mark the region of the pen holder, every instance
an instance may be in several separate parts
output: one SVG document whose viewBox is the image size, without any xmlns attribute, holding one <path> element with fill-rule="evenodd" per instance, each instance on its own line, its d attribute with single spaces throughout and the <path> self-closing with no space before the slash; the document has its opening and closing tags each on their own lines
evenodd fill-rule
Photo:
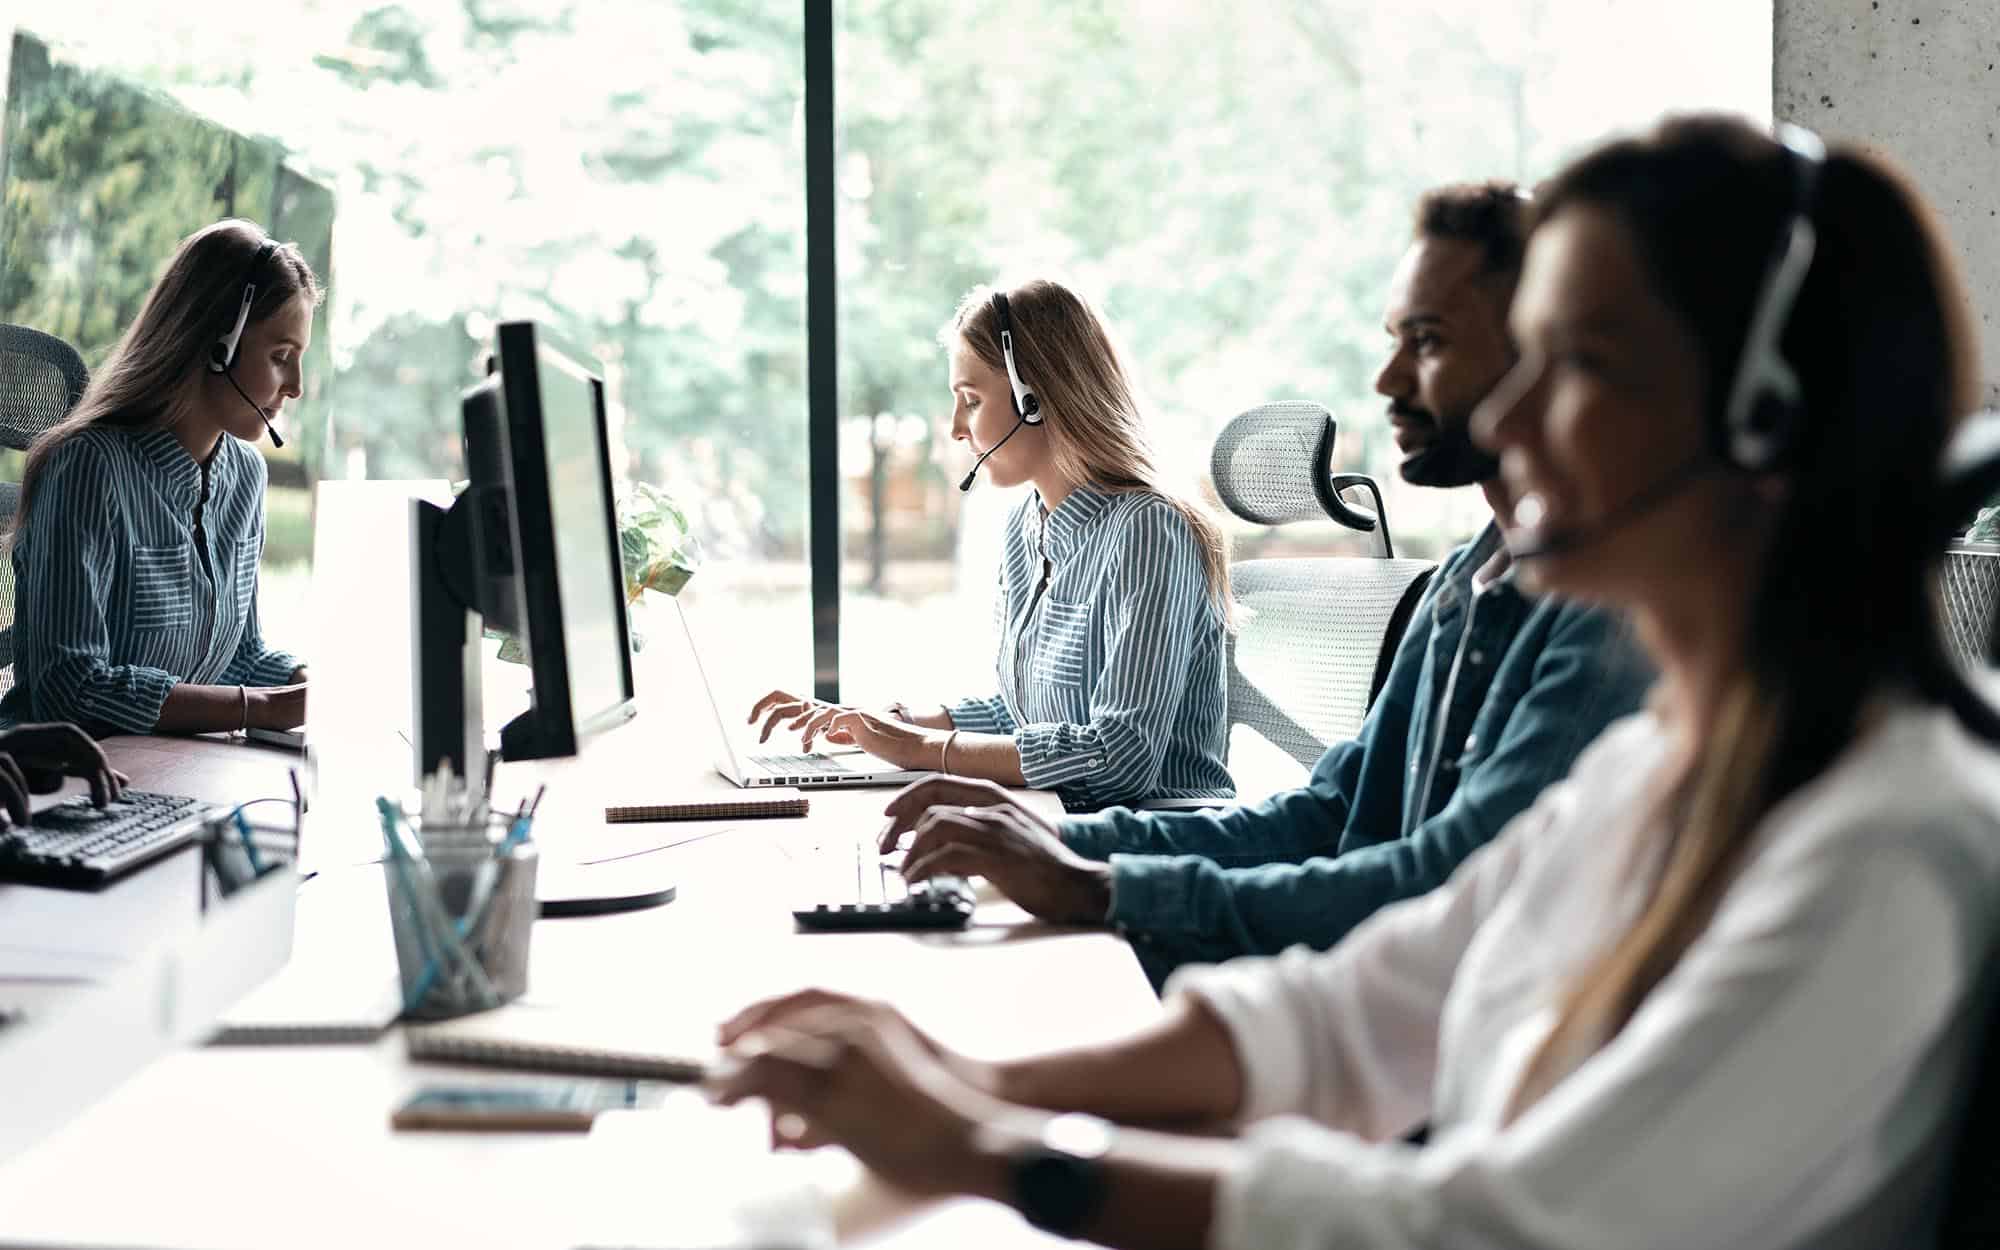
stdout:
<svg viewBox="0 0 2000 1250">
<path fill-rule="evenodd" d="M 538 914 L 536 880 L 539 854 L 532 841 L 501 845 L 483 828 L 418 830 L 410 820 L 411 831 L 420 835 L 421 854 L 391 856 L 384 867 L 406 1019 L 435 1020 L 498 1006 L 526 992 L 532 924 Z"/>
</svg>

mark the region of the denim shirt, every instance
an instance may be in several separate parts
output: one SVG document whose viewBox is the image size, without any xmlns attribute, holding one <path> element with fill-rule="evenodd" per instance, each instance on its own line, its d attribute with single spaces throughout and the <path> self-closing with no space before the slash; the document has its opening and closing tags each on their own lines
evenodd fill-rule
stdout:
<svg viewBox="0 0 2000 1250">
<path fill-rule="evenodd" d="M 1577 755 L 1607 724 L 1637 709 L 1654 675 L 1617 618 L 1601 609 L 1525 593 L 1506 575 L 1474 593 L 1473 576 L 1500 547 L 1498 527 L 1490 527 L 1478 540 L 1448 556 L 1413 615 L 1383 688 L 1356 738 L 1324 753 L 1306 786 L 1251 805 L 1214 812 L 1137 813 L 1121 808 L 1062 822 L 1062 838 L 1072 849 L 1113 866 L 1111 923 L 1129 935 L 1156 981 L 1180 963 L 1276 952 L 1299 942 L 1324 950 L 1383 905 L 1430 891 L 1570 767 Z"/>
<path fill-rule="evenodd" d="M 34 719 L 75 721 L 94 734 L 152 731 L 171 687 L 180 682 L 246 686 L 283 684 L 303 661 L 263 641 L 255 599 L 263 544 L 266 465 L 253 447 L 225 434 L 205 465 L 194 460 L 169 429 L 91 427 L 71 436 L 44 464 L 28 520 L 10 552 L 16 579 L 14 685 L 0 702 L 0 724 Z"/>
</svg>

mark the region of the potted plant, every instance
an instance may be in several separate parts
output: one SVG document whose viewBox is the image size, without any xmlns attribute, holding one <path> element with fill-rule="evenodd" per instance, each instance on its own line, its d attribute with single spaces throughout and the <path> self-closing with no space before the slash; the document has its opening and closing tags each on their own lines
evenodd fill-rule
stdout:
<svg viewBox="0 0 2000 1250">
<path fill-rule="evenodd" d="M 686 512 L 666 493 L 645 482 L 629 481 L 620 484 L 616 491 L 615 510 L 631 645 L 635 652 L 645 647 L 644 596 L 647 590 L 674 596 L 686 585 L 702 561 L 700 542 L 691 532 Z M 486 633 L 502 642 L 496 658 L 525 665 L 528 657 L 516 638 L 491 628 Z"/>
</svg>

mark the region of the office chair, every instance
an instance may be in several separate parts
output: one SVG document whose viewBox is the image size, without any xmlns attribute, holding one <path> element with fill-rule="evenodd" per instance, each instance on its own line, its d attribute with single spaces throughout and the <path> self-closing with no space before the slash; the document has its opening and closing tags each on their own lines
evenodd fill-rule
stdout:
<svg viewBox="0 0 2000 1250">
<path fill-rule="evenodd" d="M 1229 644 L 1227 697 L 1233 772 L 1237 772 L 1237 726 L 1243 726 L 1309 769 L 1330 745 L 1353 737 L 1384 682 L 1400 638 L 1435 566 L 1431 561 L 1395 558 L 1379 489 L 1366 476 L 1332 472 L 1335 423 L 1323 405 L 1288 400 L 1251 409 L 1228 422 L 1215 443 L 1210 467 L 1218 496 L 1233 515 L 1269 527 L 1327 517 L 1375 537 L 1378 557 L 1268 558 L 1233 563 L 1229 579 L 1239 607 L 1238 627 Z M 1354 505 L 1341 492 L 1361 489 L 1373 496 L 1373 510 Z M 1253 798 L 1244 776 L 1238 775 L 1239 794 Z"/>
<path fill-rule="evenodd" d="M 1955 657 L 1969 666 L 2000 663 L 2000 543 L 1959 541 L 1949 545 L 1939 574 L 1946 640 Z M 2000 409 L 1969 417 L 1954 439 L 1946 455 L 1944 506 L 1954 528 L 1960 527 L 2000 491 Z"/>
<path fill-rule="evenodd" d="M 82 396 L 89 375 L 80 354 L 65 341 L 29 327 L 0 323 L 0 446 L 25 451 L 35 437 L 67 415 Z M 12 686 L 14 596 L 15 590 L 11 560 L 0 551 L 0 693 Z M 11 531 L 18 504 L 19 488 L 15 483 L 0 482 L 0 535 Z"/>
</svg>

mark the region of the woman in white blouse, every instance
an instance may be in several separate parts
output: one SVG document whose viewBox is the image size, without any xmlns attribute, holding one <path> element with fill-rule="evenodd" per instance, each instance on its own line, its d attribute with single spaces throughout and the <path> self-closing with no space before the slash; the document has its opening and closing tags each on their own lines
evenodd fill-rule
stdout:
<svg viewBox="0 0 2000 1250">
<path fill-rule="evenodd" d="M 1649 710 L 1608 730 L 1561 782 L 1435 893 L 1386 909 L 1334 949 L 1184 972 L 1155 1025 L 1124 1041 L 1002 1064 L 947 1053 L 888 1008 L 815 992 L 752 1006 L 723 1028 L 741 1061 L 715 1083 L 721 1099 L 767 1098 L 781 1141 L 838 1141 L 901 1187 L 1009 1200 L 1040 1225 L 1117 1246 L 1320 1247 L 1867 1247 L 1928 1245 L 1984 1003 L 1976 990 L 2000 917 L 2000 724 L 1944 656 L 1929 584 L 1948 522 L 1932 510 L 1940 453 L 1978 378 L 1960 287 L 1930 216 L 1906 182 L 1869 157 L 1791 131 L 1780 144 L 1734 121 L 1691 118 L 1597 150 L 1547 187 L 1512 315 L 1522 362 L 1474 421 L 1516 499 L 1508 543 L 1538 585 L 1629 608 L 1663 674 Z M 1223 1137 L 1170 1132 L 1222 1124 Z"/>
</svg>

